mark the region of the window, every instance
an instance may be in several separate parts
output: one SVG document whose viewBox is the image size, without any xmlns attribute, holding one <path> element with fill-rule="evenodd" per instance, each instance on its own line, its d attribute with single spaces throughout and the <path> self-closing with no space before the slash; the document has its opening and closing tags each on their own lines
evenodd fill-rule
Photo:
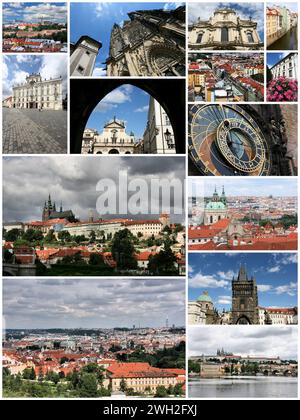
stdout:
<svg viewBox="0 0 300 420">
<path fill-rule="evenodd" d="M 202 34 L 198 34 L 197 39 L 197 43 L 201 43 L 202 42 L 203 34 L 201 33 Z"/>
<path fill-rule="evenodd" d="M 89 51 L 88 51 L 86 51 L 86 55 L 88 55 L 89 57 L 90 53 Z"/>
<path fill-rule="evenodd" d="M 84 71 L 84 69 L 80 64 L 77 68 L 77 69 L 79 73 L 83 73 Z"/>
<path fill-rule="evenodd" d="M 252 32 L 248 32 L 247 34 L 247 38 L 249 43 L 254 43 L 254 40 Z"/>
<path fill-rule="evenodd" d="M 229 33 L 228 28 L 225 27 L 221 29 L 221 42 L 228 42 L 229 38 Z"/>
</svg>

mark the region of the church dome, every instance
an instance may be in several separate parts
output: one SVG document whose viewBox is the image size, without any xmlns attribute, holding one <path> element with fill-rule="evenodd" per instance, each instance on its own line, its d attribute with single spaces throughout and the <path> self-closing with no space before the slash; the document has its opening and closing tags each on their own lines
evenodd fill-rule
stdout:
<svg viewBox="0 0 300 420">
<path fill-rule="evenodd" d="M 220 201 L 217 202 L 211 201 L 207 204 L 206 209 L 218 210 L 221 209 L 226 209 L 226 207 L 224 203 Z"/>
<path fill-rule="evenodd" d="M 213 303 L 212 299 L 211 298 L 208 294 L 208 292 L 203 292 L 203 294 L 197 298 L 198 303 L 199 302 L 202 302 Z"/>
</svg>

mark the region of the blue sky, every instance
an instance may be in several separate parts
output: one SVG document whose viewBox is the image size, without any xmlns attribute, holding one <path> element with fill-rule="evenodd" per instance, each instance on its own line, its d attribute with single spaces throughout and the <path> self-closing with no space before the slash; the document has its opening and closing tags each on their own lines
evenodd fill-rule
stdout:
<svg viewBox="0 0 300 420">
<path fill-rule="evenodd" d="M 231 285 L 232 277 L 237 276 L 241 263 L 245 264 L 247 272 L 249 277 L 254 276 L 257 282 L 259 293 L 259 306 L 270 306 L 290 307 L 297 306 L 297 253 L 225 253 L 221 254 L 209 253 L 202 254 L 196 253 L 189 253 L 189 300 L 196 300 L 204 291 L 208 292 L 213 301 L 215 306 L 220 310 L 226 309 L 227 310 L 231 309 Z"/>
<path fill-rule="evenodd" d="M 270 68 L 280 61 L 282 59 L 287 56 L 290 52 L 288 51 L 289 52 L 275 53 L 267 53 L 267 64 L 269 68 Z"/>
<path fill-rule="evenodd" d="M 67 89 L 67 56 L 59 56 L 55 54 L 45 55 L 40 56 L 27 54 L 19 54 L 17 55 L 4 55 L 2 65 L 2 79 L 3 98 L 5 98 L 12 95 L 12 87 L 18 84 L 25 82 L 27 76 L 33 73 L 40 73 L 43 80 L 44 79 L 56 78 L 62 75 L 63 83 L 63 94 L 65 94 Z"/>
<path fill-rule="evenodd" d="M 269 7 L 275 6 L 286 7 L 288 9 L 293 12 L 297 12 L 298 11 L 298 7 L 296 2 L 268 2 L 267 5 Z"/>
<path fill-rule="evenodd" d="M 86 127 L 96 129 L 102 133 L 104 124 L 110 120 L 115 116 L 117 119 L 125 121 L 126 131 L 129 134 L 132 130 L 136 138 L 141 138 L 146 126 L 149 101 L 150 96 L 144 91 L 129 84 L 125 84 L 111 92 L 99 103 L 92 113 L 87 123 Z"/>
<path fill-rule="evenodd" d="M 169 9 L 174 9 L 182 3 L 106 3 L 100 2 L 96 3 L 92 3 L 71 3 L 70 8 L 70 38 L 71 42 L 75 42 L 83 35 L 87 35 L 102 43 L 102 47 L 97 57 L 93 76 L 103 76 L 106 74 L 104 70 L 105 66 L 103 63 L 105 62 L 109 55 L 109 48 L 111 29 L 115 23 L 122 25 L 125 20 L 129 20 L 127 13 L 138 10 Z"/>
<path fill-rule="evenodd" d="M 236 179 L 232 179 L 221 177 L 221 179 L 215 178 L 217 179 L 209 180 L 195 177 L 193 178 L 189 178 L 189 196 L 192 189 L 192 183 L 196 183 L 197 191 L 199 187 L 199 192 L 204 191 L 204 196 L 211 196 L 216 186 L 219 192 L 221 191 L 223 185 L 224 185 L 226 196 L 233 196 L 238 195 L 245 196 L 267 196 L 271 194 L 274 196 L 297 196 L 297 180 L 293 178 L 281 178 L 277 177 L 275 178 L 263 177 L 251 179 L 250 178 Z"/>
<path fill-rule="evenodd" d="M 189 3 L 188 10 L 188 19 L 189 23 L 195 23 L 200 17 L 202 21 L 203 20 L 208 20 L 212 15 L 215 10 L 219 8 L 228 7 L 234 9 L 237 13 L 241 19 L 249 19 L 249 16 L 251 16 L 252 20 L 257 23 L 257 29 L 262 43 L 264 40 L 264 6 L 262 2 L 256 3 L 245 3 L 223 2 L 217 2 L 213 3 L 207 2 L 200 3 L 199 1 L 194 3 Z"/>
<path fill-rule="evenodd" d="M 3 3 L 3 23 L 16 22 L 22 22 L 35 23 L 39 22 L 41 18 L 45 20 L 50 20 L 57 23 L 67 23 L 67 8 L 66 3 L 39 3 L 27 2 L 25 3 Z"/>
</svg>

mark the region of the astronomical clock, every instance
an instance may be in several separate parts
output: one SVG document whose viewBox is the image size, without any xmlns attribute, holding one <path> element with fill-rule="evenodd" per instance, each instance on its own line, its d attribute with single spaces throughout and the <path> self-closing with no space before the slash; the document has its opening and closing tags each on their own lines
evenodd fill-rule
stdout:
<svg viewBox="0 0 300 420">
<path fill-rule="evenodd" d="M 197 105 L 190 106 L 189 111 L 189 132 L 188 143 L 189 155 L 195 168 L 203 175 L 220 176 L 250 176 L 271 175 L 272 155 L 266 135 L 248 111 L 237 105 L 210 104 L 201 106 Z"/>
</svg>

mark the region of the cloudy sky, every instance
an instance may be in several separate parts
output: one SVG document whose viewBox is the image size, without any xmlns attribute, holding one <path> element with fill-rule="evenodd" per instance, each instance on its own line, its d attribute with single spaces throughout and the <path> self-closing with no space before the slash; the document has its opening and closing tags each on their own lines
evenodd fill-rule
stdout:
<svg viewBox="0 0 300 420">
<path fill-rule="evenodd" d="M 107 75 L 106 74 L 104 61 L 109 57 L 109 49 L 111 29 L 115 23 L 122 26 L 125 20 L 129 20 L 128 13 L 137 10 L 146 10 L 161 9 L 170 10 L 175 8 L 183 3 L 175 3 L 171 2 L 167 3 L 154 2 L 150 3 L 124 3 L 99 2 L 95 3 L 89 2 L 86 3 L 82 2 L 76 3 L 72 2 L 70 9 L 70 40 L 75 43 L 83 34 L 91 37 L 101 42 L 102 46 L 97 57 L 93 75 L 98 77 Z"/>
<path fill-rule="evenodd" d="M 185 288 L 184 281 L 167 279 L 161 280 L 153 279 L 149 280 L 137 279 L 112 279 L 106 280 L 82 279 L 78 280 L 50 279 L 41 280 L 35 279 L 15 279 L 11 278 L 3 280 L 3 308 L 5 328 L 97 328 L 130 327 L 134 325 L 144 327 L 156 327 L 165 326 L 167 317 L 170 325 L 183 326 L 185 322 Z"/>
<path fill-rule="evenodd" d="M 259 33 L 262 43 L 264 39 L 264 3 L 245 3 L 223 2 L 217 2 L 209 3 L 211 2 L 193 3 L 188 4 L 188 18 L 189 24 L 196 22 L 199 18 L 202 20 L 208 20 L 213 14 L 216 9 L 227 7 L 235 10 L 240 18 L 248 20 L 250 16 L 254 22 L 257 22 L 257 29 Z"/>
<path fill-rule="evenodd" d="M 189 327 L 189 356 L 198 356 L 203 354 L 212 355 L 216 354 L 217 349 L 224 348 L 225 351 L 244 356 L 250 355 L 253 356 L 275 357 L 279 356 L 283 359 L 297 359 L 297 327 L 286 326 L 282 327 L 254 326 L 233 326 L 224 328 L 223 326 L 216 326 L 212 327 Z"/>
<path fill-rule="evenodd" d="M 149 186 L 153 179 L 174 181 L 182 186 L 185 174 L 185 163 L 183 157 L 135 157 L 75 156 L 25 157 L 18 157 L 4 158 L 3 163 L 3 221 L 22 221 L 41 220 L 41 214 L 44 203 L 50 193 L 53 201 L 59 204 L 62 200 L 64 209 L 72 209 L 75 215 L 82 220 L 87 220 L 90 209 L 94 210 L 95 219 L 102 216 L 96 212 L 96 207 L 99 208 L 99 197 L 103 197 L 103 193 L 96 189 L 98 182 L 107 179 L 115 182 L 117 193 L 117 206 L 119 201 L 118 188 L 120 176 L 120 171 L 126 171 L 128 175 L 128 184 L 132 181 L 143 183 L 150 193 L 151 189 Z M 160 201 L 153 198 L 152 193 L 152 202 L 145 197 L 142 203 L 144 207 L 142 214 L 129 214 L 129 218 L 155 218 L 150 209 L 152 204 Z M 184 215 L 177 213 L 182 213 L 182 199 L 180 205 L 175 203 L 171 202 L 171 221 L 180 222 L 184 221 Z M 130 200 L 137 191 L 137 185 L 131 185 L 132 191 L 128 192 L 128 200 L 121 201 L 130 203 Z M 108 193 L 110 204 L 115 196 L 114 188 L 110 187 Z M 105 215 L 104 218 L 112 218 L 122 216 L 117 207 L 117 212 L 111 215 Z M 182 188 L 177 187 L 176 193 L 182 192 Z M 176 194 L 173 198 L 179 197 L 178 202 L 180 201 L 180 194 Z M 122 188 L 123 194 L 127 189 Z M 173 195 L 171 191 L 171 199 Z"/>
<path fill-rule="evenodd" d="M 270 69 L 273 66 L 288 55 L 290 54 L 290 51 L 285 51 L 287 52 L 273 53 L 267 53 L 267 64 Z"/>
<path fill-rule="evenodd" d="M 125 84 L 111 92 L 102 99 L 96 107 L 89 118 L 86 127 L 87 128 L 97 129 L 99 133 L 102 133 L 104 125 L 115 116 L 120 120 L 125 121 L 126 131 L 129 135 L 132 130 L 137 139 L 142 139 L 146 127 L 150 95 L 144 91 L 138 88 L 128 84 Z"/>
<path fill-rule="evenodd" d="M 212 196 L 216 186 L 219 193 L 221 192 L 224 185 L 226 195 L 229 196 L 263 196 L 262 197 L 270 195 L 281 197 L 288 196 L 297 196 L 297 179 L 291 177 L 290 179 L 277 177 L 273 178 L 268 177 L 252 178 L 251 177 L 235 178 L 214 177 L 213 180 L 201 177 L 196 178 L 189 177 L 189 195 L 191 195 L 193 189 L 191 185 L 195 184 L 196 189 L 200 194 L 202 190 L 206 197 Z"/>
<path fill-rule="evenodd" d="M 65 95 L 67 90 L 67 56 L 64 55 L 48 54 L 40 56 L 35 55 L 21 54 L 19 55 L 4 55 L 2 65 L 3 71 L 2 82 L 3 96 L 4 98 L 12 95 L 12 87 L 25 82 L 26 81 L 26 77 L 33 73 L 40 73 L 43 80 L 45 79 L 56 78 L 61 76 L 63 80 L 63 95 Z"/>
<path fill-rule="evenodd" d="M 204 291 L 208 292 L 215 305 L 221 312 L 224 307 L 227 311 L 231 309 L 232 299 L 232 292 L 231 283 L 233 276 L 236 278 L 241 265 L 244 264 L 249 278 L 253 275 L 256 279 L 258 287 L 259 305 L 265 307 L 292 307 L 297 306 L 297 253 L 231 253 L 222 254 L 208 253 L 203 254 L 197 253 L 189 253 L 189 300 L 196 300 Z"/>
<path fill-rule="evenodd" d="M 58 23 L 67 23 L 67 7 L 66 3 L 41 3 L 27 2 L 25 3 L 3 3 L 3 23 L 25 22 L 32 23 L 38 23 L 40 19 L 47 20 Z"/>
</svg>

